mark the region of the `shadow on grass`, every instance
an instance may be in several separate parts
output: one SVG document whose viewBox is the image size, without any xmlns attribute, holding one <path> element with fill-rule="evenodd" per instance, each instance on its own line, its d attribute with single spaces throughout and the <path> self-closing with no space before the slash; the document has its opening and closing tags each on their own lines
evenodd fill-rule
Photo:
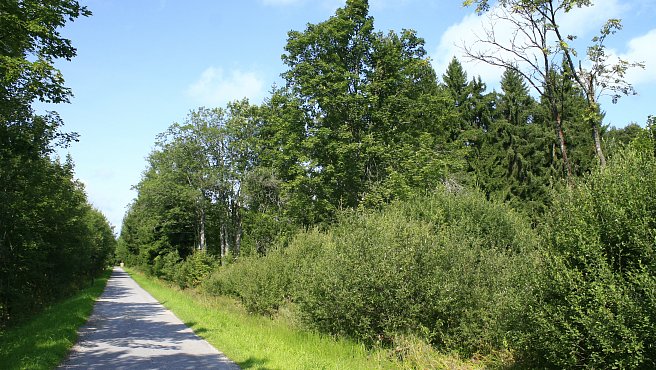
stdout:
<svg viewBox="0 0 656 370">
<path fill-rule="evenodd" d="M 254 369 L 269 370 L 273 370 L 273 368 L 269 368 L 265 366 L 268 361 L 269 363 L 269 360 L 267 359 L 251 357 L 246 360 L 241 362 L 237 362 L 241 369 Z"/>
<path fill-rule="evenodd" d="M 200 334 L 207 333 L 209 330 L 206 328 L 202 326 L 199 326 L 199 323 L 194 321 L 185 321 L 184 324 L 192 329 L 193 332 L 198 335 Z"/>
</svg>

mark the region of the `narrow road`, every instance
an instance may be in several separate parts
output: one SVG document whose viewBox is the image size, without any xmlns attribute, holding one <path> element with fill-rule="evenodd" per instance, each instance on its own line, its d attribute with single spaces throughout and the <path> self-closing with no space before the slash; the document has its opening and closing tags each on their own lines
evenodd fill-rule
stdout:
<svg viewBox="0 0 656 370">
<path fill-rule="evenodd" d="M 80 330 L 78 343 L 74 347 L 68 358 L 58 369 L 240 369 L 208 343 L 197 336 L 175 316 L 138 285 L 126 272 L 117 267 L 113 272 L 102 295 L 96 303 L 90 319 Z"/>
</svg>

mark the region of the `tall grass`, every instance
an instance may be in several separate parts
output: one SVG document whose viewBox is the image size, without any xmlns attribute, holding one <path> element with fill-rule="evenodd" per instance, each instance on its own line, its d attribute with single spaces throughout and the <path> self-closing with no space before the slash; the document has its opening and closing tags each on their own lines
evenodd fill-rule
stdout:
<svg viewBox="0 0 656 370">
<path fill-rule="evenodd" d="M 92 286 L 81 291 L 68 299 L 54 304 L 44 311 L 29 319 L 0 333 L 0 369 L 51 369 L 56 367 L 66 356 L 76 341 L 78 328 L 85 323 L 92 311 L 96 299 L 103 291 L 111 271 L 107 270 L 100 279 L 96 279 Z"/>
</svg>

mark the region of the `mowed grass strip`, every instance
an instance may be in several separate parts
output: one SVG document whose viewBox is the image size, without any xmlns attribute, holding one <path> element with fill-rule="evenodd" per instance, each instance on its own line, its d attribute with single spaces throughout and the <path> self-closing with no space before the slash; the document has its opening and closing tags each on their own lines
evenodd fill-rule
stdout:
<svg viewBox="0 0 656 370">
<path fill-rule="evenodd" d="M 102 294 L 112 270 L 107 270 L 101 278 L 95 279 L 93 285 L 60 302 L 54 304 L 44 311 L 25 321 L 0 333 L 0 369 L 53 369 L 61 363 L 77 340 L 77 329 L 86 322 L 92 311 L 96 299 Z"/>
<path fill-rule="evenodd" d="M 372 351 L 359 344 L 345 340 L 340 340 L 295 328 L 282 320 L 275 320 L 256 315 L 249 315 L 235 300 L 225 297 L 214 297 L 188 290 L 182 291 L 163 282 L 146 276 L 133 270 L 128 270 L 131 276 L 146 290 L 184 322 L 197 334 L 205 339 L 244 369 L 381 369 L 396 368 L 395 364 L 389 361 L 384 351 Z"/>
</svg>

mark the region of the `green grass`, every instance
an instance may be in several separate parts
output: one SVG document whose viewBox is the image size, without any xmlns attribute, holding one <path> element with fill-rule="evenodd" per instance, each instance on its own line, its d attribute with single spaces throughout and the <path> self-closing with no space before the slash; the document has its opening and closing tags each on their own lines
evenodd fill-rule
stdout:
<svg viewBox="0 0 656 370">
<path fill-rule="evenodd" d="M 101 278 L 95 280 L 93 285 L 60 302 L 54 304 L 46 310 L 23 322 L 0 333 L 0 369 L 52 369 L 58 366 L 67 355 L 70 349 L 76 342 L 78 328 L 85 323 L 91 313 L 96 299 L 103 291 L 111 271 L 107 270 Z"/>
<path fill-rule="evenodd" d="M 130 269 L 131 276 L 143 287 L 197 333 L 235 362 L 243 369 L 378 369 L 396 368 L 399 366 L 387 359 L 387 352 L 380 350 L 368 350 L 362 345 L 346 340 L 340 340 L 299 329 L 280 319 L 274 320 L 261 316 L 248 314 L 235 300 L 224 297 L 214 297 L 188 290 L 182 291 Z"/>
</svg>

